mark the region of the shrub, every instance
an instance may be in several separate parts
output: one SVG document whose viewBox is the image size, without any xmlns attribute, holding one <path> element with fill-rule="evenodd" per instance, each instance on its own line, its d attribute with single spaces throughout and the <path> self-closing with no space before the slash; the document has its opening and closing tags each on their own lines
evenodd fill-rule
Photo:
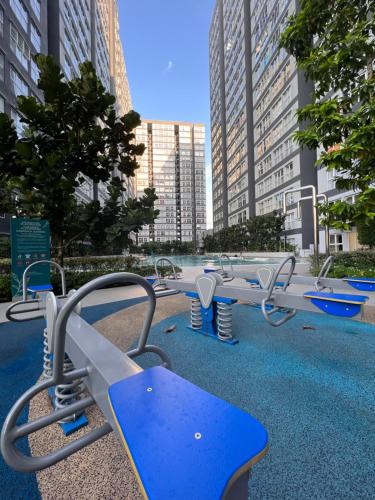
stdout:
<svg viewBox="0 0 375 500">
<path fill-rule="evenodd" d="M 330 277 L 334 277 L 341 278 L 346 276 L 369 277 L 373 277 L 372 273 L 375 268 L 375 251 L 367 250 L 357 250 L 359 251 L 347 252 L 341 252 L 333 254 L 334 259 L 334 263 L 329 274 Z M 322 265 L 326 258 L 326 256 L 320 255 L 319 259 L 320 265 L 319 269 L 317 269 L 312 265 L 311 271 L 314 276 L 317 276 Z"/>
<path fill-rule="evenodd" d="M 135 256 L 110 256 L 100 257 L 86 256 L 84 257 L 72 257 L 64 259 L 64 268 L 66 272 L 70 271 L 74 272 L 89 271 L 113 272 L 120 271 L 124 271 L 138 265 L 139 261 Z M 0 275 L 5 274 L 10 274 L 11 259 L 0 259 Z"/>
<path fill-rule="evenodd" d="M 92 270 L 66 270 L 65 274 L 67 290 L 77 289 L 86 283 L 100 276 L 113 272 L 128 272 L 144 276 L 153 275 L 155 271 L 153 266 L 133 266 L 131 267 L 112 269 L 103 269 L 103 268 Z M 0 274 L 0 302 L 11 301 L 11 287 L 10 272 L 6 274 Z M 57 294 L 62 294 L 60 273 L 52 273 L 51 277 L 51 281 L 54 288 L 54 292 Z M 166 267 L 163 268 L 163 274 L 171 273 L 173 269 Z M 182 269 L 176 268 L 178 273 Z"/>
</svg>

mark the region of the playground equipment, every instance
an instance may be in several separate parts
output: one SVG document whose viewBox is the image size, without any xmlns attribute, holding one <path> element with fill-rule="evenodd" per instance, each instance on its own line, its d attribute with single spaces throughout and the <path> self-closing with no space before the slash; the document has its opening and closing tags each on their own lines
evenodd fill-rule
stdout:
<svg viewBox="0 0 375 500">
<path fill-rule="evenodd" d="M 334 261 L 334 256 L 329 256 L 323 264 L 317 277 L 305 276 L 297 275 L 293 273 L 290 278 L 289 284 L 304 285 L 314 287 L 316 291 L 322 291 L 327 290 L 332 293 L 336 289 L 349 291 L 354 288 L 361 291 L 370 292 L 375 292 L 375 278 L 366 278 L 348 277 L 340 279 L 327 277 Z M 233 270 L 232 278 L 241 278 L 250 283 L 250 286 L 264 288 L 269 288 L 263 285 L 259 275 L 259 270 L 255 272 L 237 271 Z M 271 266 L 263 269 L 268 269 L 271 274 L 276 273 L 275 269 Z M 282 286 L 284 278 L 280 276 L 280 286 Z"/>
<path fill-rule="evenodd" d="M 56 308 L 54 295 L 50 293 L 47 302 L 48 331 L 52 338 L 54 360 L 52 377 L 32 387 L 19 398 L 7 415 L 1 434 L 1 451 L 7 464 L 20 472 L 34 472 L 51 466 L 89 445 L 114 430 L 125 446 L 145 498 L 169 498 L 174 497 L 248 499 L 249 468 L 263 457 L 267 450 L 267 434 L 262 425 L 251 416 L 188 382 L 165 368 L 171 364 L 164 350 L 147 343 L 156 303 L 155 292 L 151 285 L 139 276 L 128 273 L 117 273 L 98 278 L 86 284 L 69 298 L 58 312 Z M 141 285 L 148 295 L 148 307 L 137 347 L 125 354 L 81 318 L 74 310 L 82 299 L 96 289 L 115 284 L 130 283 Z M 96 403 L 108 422 L 62 447 L 43 456 L 34 457 L 25 455 L 15 446 L 18 440 L 82 410 Z M 31 399 L 45 389 L 83 379 L 87 393 L 79 400 L 50 414 L 18 426 L 17 419 Z M 146 352 L 155 352 L 160 358 L 163 365 L 144 370 L 133 360 Z M 74 371 L 64 372 L 65 352 L 74 365 Z M 180 281 L 168 280 L 173 284 Z"/>
<path fill-rule="evenodd" d="M 53 265 L 60 272 L 62 294 L 58 298 L 62 298 L 66 297 L 66 282 L 64 269 L 57 262 L 46 260 L 41 260 L 33 263 L 28 266 L 23 273 L 22 284 L 23 293 L 22 294 L 22 300 L 10 305 L 6 311 L 7 320 L 20 322 L 27 321 L 31 319 L 38 319 L 44 317 L 46 294 L 53 289 L 52 284 L 48 283 L 43 285 L 31 286 L 28 282 L 28 278 L 31 270 L 37 266 L 43 264 Z M 25 306 L 36 305 L 36 307 L 26 307 L 20 309 L 20 306 Z M 21 314 L 25 314 L 27 315 L 20 318 L 16 317 Z M 39 311 L 39 314 L 29 314 Z M 31 293 L 31 299 L 27 298 Z"/>
<path fill-rule="evenodd" d="M 313 312 L 320 312 L 342 317 L 352 318 L 362 313 L 364 305 L 368 299 L 367 295 L 337 294 L 321 291 L 309 291 L 301 295 L 285 291 L 294 278 L 295 256 L 288 256 L 280 265 L 277 271 L 270 271 L 267 280 L 269 286 L 261 288 L 253 288 L 230 286 L 224 284 L 221 276 L 215 273 L 203 274 L 197 277 L 195 282 L 166 280 L 166 287 L 170 289 L 174 288 L 183 292 L 192 299 L 191 320 L 191 328 L 201 334 L 232 344 L 237 343 L 232 334 L 232 314 L 227 312 L 225 335 L 219 335 L 220 309 L 215 304 L 226 304 L 231 306 L 238 300 L 259 304 L 267 322 L 274 327 L 280 326 L 293 318 L 298 310 Z M 282 272 L 289 263 L 289 271 L 281 278 Z M 273 319 L 275 313 L 279 315 L 278 319 Z"/>
<path fill-rule="evenodd" d="M 166 289 L 165 282 L 165 278 L 171 278 L 176 280 L 179 279 L 178 274 L 172 261 L 165 257 L 160 257 L 155 262 L 155 274 L 151 276 L 146 276 L 145 278 L 152 286 L 156 290 L 162 291 Z M 166 275 L 167 276 L 163 275 L 163 270 L 164 264 L 171 268 L 171 273 Z"/>
<path fill-rule="evenodd" d="M 223 285 L 223 280 L 222 276 L 216 273 L 204 274 L 197 277 L 195 283 L 196 287 L 196 291 L 188 291 L 184 294 L 191 299 L 191 328 L 196 332 L 216 338 L 227 343 L 234 344 L 238 342 L 232 335 L 232 305 L 237 301 L 234 299 L 215 296 L 215 290 L 217 285 Z"/>
<path fill-rule="evenodd" d="M 219 258 L 221 269 L 222 270 L 218 272 L 222 275 L 224 282 L 229 282 L 233 280 L 234 279 L 233 274 L 233 267 L 232 262 L 230 258 L 227 254 L 221 254 Z M 226 270 L 225 267 L 224 260 L 226 260 L 229 265 L 229 270 Z"/>
</svg>

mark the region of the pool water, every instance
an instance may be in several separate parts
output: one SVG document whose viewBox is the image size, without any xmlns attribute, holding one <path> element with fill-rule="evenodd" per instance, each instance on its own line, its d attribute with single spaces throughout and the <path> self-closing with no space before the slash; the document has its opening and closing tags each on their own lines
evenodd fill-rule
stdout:
<svg viewBox="0 0 375 500">
<path fill-rule="evenodd" d="M 158 256 L 149 256 L 141 263 L 147 265 L 154 265 L 155 261 L 160 258 L 165 257 L 172 261 L 176 265 L 180 267 L 191 267 L 220 266 L 220 256 L 218 255 L 213 256 L 201 255 L 174 255 L 162 256 L 156 255 Z M 276 258 L 256 257 L 247 257 L 231 257 L 231 261 L 232 265 L 271 264 L 279 264 L 281 260 Z M 228 265 L 227 259 L 223 259 L 224 266 Z"/>
</svg>

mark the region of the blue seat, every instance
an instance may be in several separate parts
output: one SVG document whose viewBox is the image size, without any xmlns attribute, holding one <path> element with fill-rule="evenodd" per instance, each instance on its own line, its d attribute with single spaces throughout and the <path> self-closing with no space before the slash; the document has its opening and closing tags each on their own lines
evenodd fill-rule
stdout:
<svg viewBox="0 0 375 500">
<path fill-rule="evenodd" d="M 32 298 L 35 299 L 37 293 L 40 292 L 44 292 L 51 291 L 53 290 L 53 286 L 50 284 L 47 284 L 43 285 L 31 285 L 27 287 L 27 291 L 31 293 Z"/>
<path fill-rule="evenodd" d="M 369 297 L 361 295 L 331 293 L 314 291 L 311 291 L 304 293 L 303 297 L 310 299 L 313 304 L 320 309 L 328 314 L 344 317 L 352 317 L 360 313 L 363 306 Z"/>
<path fill-rule="evenodd" d="M 343 281 L 346 281 L 352 287 L 361 291 L 371 291 L 371 292 L 375 291 L 375 278 L 364 278 L 366 277 L 358 278 L 353 278 L 347 277 L 349 278 L 343 278 Z"/>
<path fill-rule="evenodd" d="M 143 493 L 146 498 L 166 499 L 219 499 L 236 478 L 246 471 L 264 455 L 267 449 L 267 432 L 259 422 L 248 414 L 211 394 L 206 392 L 170 371 L 161 367 L 154 367 L 109 386 L 109 398 L 116 423 L 133 466 Z"/>
<path fill-rule="evenodd" d="M 208 267 L 210 268 L 204 268 L 204 272 L 205 274 L 214 273 L 214 272 L 217 273 L 222 269 L 220 268 L 214 268 Z"/>
<path fill-rule="evenodd" d="M 144 279 L 146 279 L 148 283 L 153 284 L 158 280 L 158 276 L 145 276 Z"/>
</svg>

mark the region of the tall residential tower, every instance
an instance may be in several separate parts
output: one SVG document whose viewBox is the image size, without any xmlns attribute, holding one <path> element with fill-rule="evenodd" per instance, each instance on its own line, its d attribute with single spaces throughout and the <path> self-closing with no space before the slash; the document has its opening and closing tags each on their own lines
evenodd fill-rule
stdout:
<svg viewBox="0 0 375 500">
<path fill-rule="evenodd" d="M 206 228 L 205 157 L 205 129 L 203 125 L 190 123 L 149 120 L 142 120 L 142 124 L 136 130 L 136 142 L 145 144 L 147 150 L 139 159 L 140 167 L 136 172 L 137 197 L 142 196 L 145 188 L 154 186 L 158 199 L 154 207 L 161 212 L 154 224 L 144 228 L 138 235 L 138 244 L 153 241 L 157 242 L 176 241 L 187 242 L 192 241 L 197 244 L 201 239 Z"/>
<path fill-rule="evenodd" d="M 278 47 L 279 38 L 287 19 L 297 9 L 297 0 L 217 0 L 210 29 L 210 62 L 213 188 L 214 231 L 238 223 L 251 216 L 266 214 L 282 207 L 282 193 L 287 189 L 309 184 L 318 184 L 314 164 L 316 156 L 314 152 L 299 149 L 292 140 L 292 133 L 299 128 L 294 111 L 309 101 L 313 86 L 305 81 L 304 75 L 297 71 L 295 61 Z M 288 241 L 300 248 L 308 249 L 313 240 L 311 209 L 306 203 L 302 211 L 303 225 L 296 218 L 295 196 L 289 198 L 290 209 L 286 223 Z"/>
</svg>

